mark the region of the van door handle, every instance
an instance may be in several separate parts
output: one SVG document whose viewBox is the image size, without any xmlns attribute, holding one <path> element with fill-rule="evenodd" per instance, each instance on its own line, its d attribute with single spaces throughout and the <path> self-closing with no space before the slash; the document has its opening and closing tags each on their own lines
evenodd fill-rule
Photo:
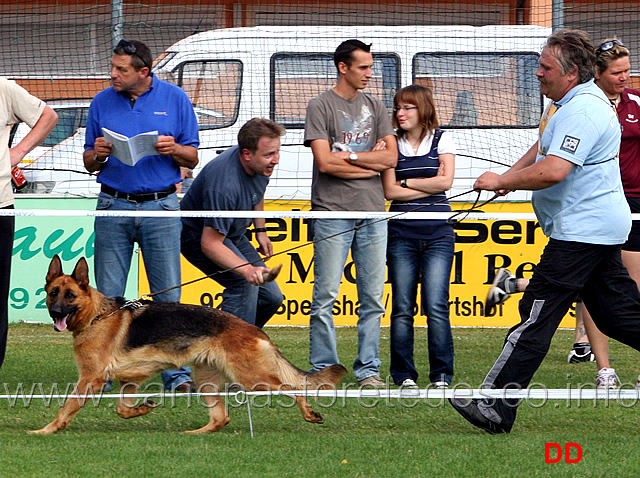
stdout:
<svg viewBox="0 0 640 478">
<path fill-rule="evenodd" d="M 221 154 L 226 150 L 216 150 L 216 154 Z"/>
</svg>

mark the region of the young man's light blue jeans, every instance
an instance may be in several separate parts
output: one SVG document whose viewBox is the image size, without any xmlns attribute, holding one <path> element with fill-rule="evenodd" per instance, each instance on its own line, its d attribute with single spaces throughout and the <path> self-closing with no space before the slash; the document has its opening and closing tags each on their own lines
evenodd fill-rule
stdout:
<svg viewBox="0 0 640 478">
<path fill-rule="evenodd" d="M 180 247 L 181 221 L 179 217 L 171 218 L 127 217 L 96 217 L 94 226 L 95 236 L 95 274 L 97 289 L 108 297 L 120 297 L 124 295 L 135 242 L 138 244 L 142 252 L 151 292 L 160 291 L 181 284 Z M 161 199 L 136 203 L 101 192 L 98 197 L 97 210 L 150 211 L 179 211 L 179 202 L 175 193 Z M 162 373 L 162 379 L 166 389 L 170 390 L 189 380 L 190 369 L 186 367 L 178 370 L 167 370 Z M 163 302 L 180 302 L 181 288 L 176 288 L 154 297 L 153 300 Z"/>
<path fill-rule="evenodd" d="M 385 311 L 382 301 L 385 278 L 385 262 L 387 238 L 387 224 L 383 221 L 373 224 L 374 220 L 330 219 L 315 219 L 314 224 L 314 283 L 310 322 L 310 360 L 313 372 L 339 362 L 332 310 L 339 291 L 345 264 L 350 250 L 356 269 L 356 281 L 359 302 L 358 335 L 358 355 L 353 364 L 354 373 L 358 381 L 379 374 L 380 361 L 379 352 L 380 320 Z M 358 230 L 350 230 L 357 226 Z"/>
<path fill-rule="evenodd" d="M 421 284 L 421 303 L 427 318 L 428 329 L 427 333 L 430 368 L 429 378 L 431 382 L 445 381 L 450 384 L 453 376 L 454 360 L 454 349 L 449 314 L 449 287 L 454 251 L 454 236 L 446 236 L 429 240 L 405 238 L 394 235 L 388 238 L 387 261 L 392 290 L 392 306 L 390 336 L 390 373 L 398 386 L 407 378 L 417 381 L 418 375 L 414 362 L 414 317 L 418 284 Z"/>
</svg>

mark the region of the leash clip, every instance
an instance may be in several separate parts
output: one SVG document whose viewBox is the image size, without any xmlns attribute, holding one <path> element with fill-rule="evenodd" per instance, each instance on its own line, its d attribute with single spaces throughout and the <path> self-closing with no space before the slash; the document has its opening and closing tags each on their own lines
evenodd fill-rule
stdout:
<svg viewBox="0 0 640 478">
<path fill-rule="evenodd" d="M 99 321 L 112 316 L 121 310 L 134 310 L 139 308 L 145 305 L 141 303 L 141 300 L 147 300 L 148 296 L 145 294 L 138 299 L 130 300 L 126 301 L 122 306 L 105 316 L 101 317 L 97 316 L 92 320 L 91 325 Z"/>
<path fill-rule="evenodd" d="M 124 304 L 121 308 L 123 309 L 134 310 L 139 308 L 143 306 L 143 305 L 140 301 L 144 299 L 144 294 L 141 298 L 127 301 Z"/>
</svg>

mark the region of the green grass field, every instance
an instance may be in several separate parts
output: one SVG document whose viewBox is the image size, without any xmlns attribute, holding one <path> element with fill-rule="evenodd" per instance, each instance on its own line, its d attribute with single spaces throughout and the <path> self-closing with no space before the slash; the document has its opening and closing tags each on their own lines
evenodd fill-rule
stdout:
<svg viewBox="0 0 640 478">
<path fill-rule="evenodd" d="M 325 417 L 324 425 L 306 424 L 291 399 L 256 397 L 251 411 L 255 436 L 251 437 L 246 406 L 230 406 L 230 424 L 218 434 L 194 436 L 179 433 L 205 425 L 208 411 L 196 401 L 181 397 L 166 397 L 160 407 L 144 417 L 128 420 L 119 419 L 113 408 L 115 400 L 103 399 L 97 406 L 87 405 L 67 429 L 52 436 L 33 436 L 25 433 L 51 422 L 59 407 L 55 399 L 49 406 L 34 398 L 28 406 L 21 401 L 0 400 L 0 439 L 4 445 L 0 460 L 0 475 L 21 477 L 154 476 L 340 476 L 549 477 L 630 477 L 639 475 L 637 458 L 640 454 L 636 403 L 558 401 L 523 403 L 512 434 L 492 436 L 469 425 L 445 401 L 425 400 L 411 406 L 392 400 L 339 399 L 331 408 L 321 402 L 313 407 Z M 14 393 L 21 383 L 27 392 L 37 383 L 49 394 L 55 381 L 62 389 L 77 378 L 70 333 L 56 333 L 50 325 L 14 324 L 10 325 L 7 358 L 0 372 L 0 394 Z M 465 383 L 476 389 L 498 354 L 506 331 L 498 329 L 454 329 L 456 356 L 456 383 Z M 576 387 L 595 381 L 595 363 L 568 364 L 566 358 L 573 341 L 573 332 L 562 330 L 557 333 L 548 356 L 533 380 L 550 388 Z M 301 368 L 307 367 L 308 335 L 307 328 L 269 328 L 265 330 L 290 360 Z M 635 383 L 639 370 L 636 351 L 612 341 L 610 355 L 622 381 Z M 578 443 L 584 452 L 580 463 L 544 463 L 546 443 Z M 357 336 L 355 328 L 337 329 L 341 360 L 349 367 L 355 355 Z M 416 357 L 421 376 L 427 378 L 426 329 L 417 330 Z M 382 328 L 381 344 L 382 372 L 388 372 L 388 328 Z M 355 381 L 351 373 L 345 381 Z"/>
</svg>

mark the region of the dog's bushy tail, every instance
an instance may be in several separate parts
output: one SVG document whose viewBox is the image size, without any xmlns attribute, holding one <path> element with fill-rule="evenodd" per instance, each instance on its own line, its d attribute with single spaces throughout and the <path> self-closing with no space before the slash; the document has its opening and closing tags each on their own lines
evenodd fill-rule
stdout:
<svg viewBox="0 0 640 478">
<path fill-rule="evenodd" d="M 306 389 L 310 390 L 334 388 L 348 373 L 346 368 L 339 364 L 332 365 L 315 372 L 310 372 L 302 370 L 294 365 L 274 346 L 272 349 L 279 378 L 286 388 L 299 389 Z"/>
<path fill-rule="evenodd" d="M 314 372 L 306 372 L 306 380 L 308 384 L 308 388 L 313 389 L 333 388 L 346 376 L 348 372 L 346 368 L 339 364 L 335 364 Z"/>
</svg>

